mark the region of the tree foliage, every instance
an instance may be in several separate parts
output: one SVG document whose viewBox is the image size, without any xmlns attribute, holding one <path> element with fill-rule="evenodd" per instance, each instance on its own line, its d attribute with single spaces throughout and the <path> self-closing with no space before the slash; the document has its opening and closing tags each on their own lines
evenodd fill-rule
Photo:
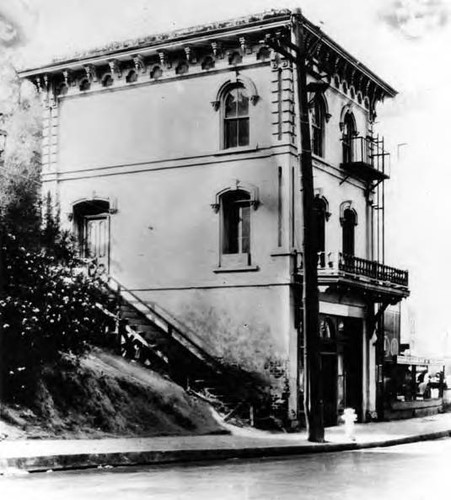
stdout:
<svg viewBox="0 0 451 500">
<path fill-rule="evenodd" d="M 2 381 L 3 397 L 10 401 L 29 402 L 42 366 L 59 362 L 62 353 L 81 354 L 91 342 L 95 342 L 103 328 L 105 319 L 95 304 L 105 300 L 98 283 L 80 271 L 80 262 L 70 234 L 60 228 L 58 210 L 50 196 L 41 202 L 40 170 L 41 110 L 38 96 L 32 93 L 16 92 L 20 97 L 7 116 L 8 141 L 0 178 L 1 265 L 0 317 L 1 325 L 0 366 Z M 13 79 L 11 85 L 19 85 L 18 81 Z"/>
</svg>

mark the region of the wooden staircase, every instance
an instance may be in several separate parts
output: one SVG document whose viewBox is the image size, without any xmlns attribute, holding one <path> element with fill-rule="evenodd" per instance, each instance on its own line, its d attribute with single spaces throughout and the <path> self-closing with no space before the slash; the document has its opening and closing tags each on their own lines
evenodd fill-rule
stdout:
<svg viewBox="0 0 451 500">
<path fill-rule="evenodd" d="M 188 391 L 211 404 L 227 420 L 233 418 L 247 422 L 254 426 L 256 408 L 263 397 L 262 391 L 251 375 L 236 367 L 225 365 L 222 360 L 212 355 L 213 347 L 209 345 L 192 330 L 154 303 L 147 303 L 112 277 L 108 277 L 103 279 L 115 312 L 104 311 L 115 324 L 117 343 L 121 355 L 138 361 L 144 365 L 169 377 Z"/>
</svg>

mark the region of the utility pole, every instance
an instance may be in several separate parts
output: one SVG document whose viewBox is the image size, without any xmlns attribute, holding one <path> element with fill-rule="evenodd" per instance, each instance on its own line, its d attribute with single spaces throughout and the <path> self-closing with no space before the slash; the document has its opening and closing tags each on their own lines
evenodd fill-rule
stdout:
<svg viewBox="0 0 451 500">
<path fill-rule="evenodd" d="M 300 9 L 296 9 L 292 16 L 292 26 L 294 37 L 294 43 L 279 36 L 266 38 L 268 45 L 295 64 L 297 80 L 298 112 L 300 123 L 300 171 L 302 191 L 303 223 L 303 323 L 302 327 L 304 351 L 304 407 L 308 436 L 308 440 L 314 442 L 324 442 L 324 430 L 322 388 L 319 330 L 319 300 L 317 266 L 318 257 L 314 237 L 314 221 L 313 212 L 314 192 L 308 98 L 308 91 L 321 92 L 328 86 L 324 82 L 307 84 L 306 59 L 306 52 L 303 19 Z"/>
<path fill-rule="evenodd" d="M 2 207 L 1 209 L 2 200 L 0 200 L 0 299 L 3 298 L 5 283 L 3 249 L 3 233 L 4 229 L 3 226 Z M 2 378 L 3 370 L 4 346 L 3 337 L 3 320 L 0 316 L 0 409 L 2 408 L 3 394 L 3 376 Z M 3 170 L 4 164 L 4 157 L 6 138 L 6 132 L 3 128 L 4 122 L 4 116 L 0 112 L 0 170 Z"/>
</svg>

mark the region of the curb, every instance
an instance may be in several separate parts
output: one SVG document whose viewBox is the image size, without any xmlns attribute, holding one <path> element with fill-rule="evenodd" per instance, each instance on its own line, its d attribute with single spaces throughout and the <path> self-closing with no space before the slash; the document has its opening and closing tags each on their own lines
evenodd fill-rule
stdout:
<svg viewBox="0 0 451 500">
<path fill-rule="evenodd" d="M 189 462 L 214 461 L 232 459 L 266 458 L 313 454 L 318 453 L 358 450 L 379 447 L 386 447 L 417 442 L 451 437 L 451 430 L 446 430 L 379 441 L 336 443 L 326 443 L 279 446 L 268 446 L 249 448 L 231 448 L 180 450 L 164 450 L 133 452 L 119 452 L 92 454 L 76 454 L 7 458 L 0 459 L 0 475 L 7 475 L 11 473 L 56 471 L 83 469 L 148 465 Z"/>
</svg>

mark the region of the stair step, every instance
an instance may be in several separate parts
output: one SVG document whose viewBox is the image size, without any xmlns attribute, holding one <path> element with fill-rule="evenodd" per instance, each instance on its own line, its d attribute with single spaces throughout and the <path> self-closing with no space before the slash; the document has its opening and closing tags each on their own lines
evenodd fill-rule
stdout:
<svg viewBox="0 0 451 500">
<path fill-rule="evenodd" d="M 122 350 L 145 366 L 155 369 L 162 369 L 171 374 L 175 381 L 183 385 L 189 385 L 194 393 L 204 398 L 218 410 L 222 415 L 240 418 L 246 415 L 246 404 L 243 404 L 242 384 L 237 379 L 237 374 L 231 371 L 229 377 L 220 362 L 209 354 L 208 345 L 192 331 L 166 311 L 153 304 L 147 304 L 142 301 L 130 291 L 121 287 L 119 301 L 117 294 L 115 299 L 111 300 L 115 312 L 118 305 L 120 316 L 125 322 L 126 328 L 134 332 L 142 339 L 133 339 L 132 333 Z M 169 371 L 169 364 L 174 370 Z M 243 408 L 238 407 L 242 404 Z"/>
</svg>

